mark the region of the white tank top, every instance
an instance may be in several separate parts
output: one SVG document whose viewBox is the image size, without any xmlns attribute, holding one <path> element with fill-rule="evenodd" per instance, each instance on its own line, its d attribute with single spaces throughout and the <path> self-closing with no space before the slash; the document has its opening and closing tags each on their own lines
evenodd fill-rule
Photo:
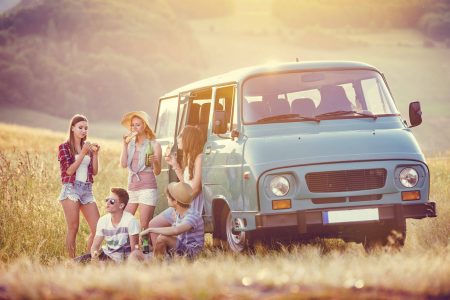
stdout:
<svg viewBox="0 0 450 300">
<path fill-rule="evenodd" d="M 187 165 L 185 169 L 184 168 L 183 176 L 184 182 L 190 185 L 192 185 L 192 180 L 189 179 L 189 168 Z"/>
<path fill-rule="evenodd" d="M 191 205 L 191 208 L 196 211 L 200 213 L 201 216 L 203 213 L 204 200 L 202 191 L 200 191 L 200 192 L 197 196 L 193 201 Z M 192 186 L 192 180 L 189 179 L 189 167 L 187 166 L 184 170 L 183 174 L 184 182 Z"/>
<path fill-rule="evenodd" d="M 90 157 L 89 155 L 85 155 L 82 162 L 78 168 L 76 172 L 76 180 L 81 182 L 85 182 L 87 181 L 88 173 L 88 167 L 90 163 Z M 79 154 L 75 155 L 75 159 L 76 159 L 80 156 L 78 155 Z"/>
</svg>

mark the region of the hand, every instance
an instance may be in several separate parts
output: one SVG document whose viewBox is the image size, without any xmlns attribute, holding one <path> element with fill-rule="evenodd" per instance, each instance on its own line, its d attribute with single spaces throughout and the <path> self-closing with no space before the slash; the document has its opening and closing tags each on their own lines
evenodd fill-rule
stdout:
<svg viewBox="0 0 450 300">
<path fill-rule="evenodd" d="M 170 156 L 165 156 L 165 159 L 167 163 L 168 164 L 174 168 L 179 168 L 176 156 L 173 154 L 168 155 Z"/>
<path fill-rule="evenodd" d="M 137 136 L 137 132 L 132 131 L 132 132 L 129 133 L 125 135 L 123 135 L 123 139 L 124 145 L 127 145 L 131 140 L 132 139 L 136 136 Z"/>
<path fill-rule="evenodd" d="M 94 155 L 97 155 L 100 149 L 100 148 L 99 144 L 95 143 L 91 144 L 90 150 L 92 151 Z"/>
<path fill-rule="evenodd" d="M 86 155 L 88 154 L 91 146 L 91 143 L 87 141 L 86 141 L 83 146 L 81 152 L 81 154 Z"/>
<path fill-rule="evenodd" d="M 154 154 L 152 154 L 148 156 L 148 160 L 153 164 L 156 159 L 157 159 Z"/>
<path fill-rule="evenodd" d="M 128 138 L 129 134 L 124 134 L 123 137 L 123 144 L 126 145 L 130 142 L 129 141 L 127 138 Z M 126 141 L 128 140 L 128 142 Z"/>
<path fill-rule="evenodd" d="M 172 146 L 169 144 L 166 149 L 165 151 L 165 155 L 163 156 L 167 157 L 170 156 L 171 152 Z"/>
<path fill-rule="evenodd" d="M 142 236 L 147 235 L 151 232 L 151 228 L 148 228 L 144 230 L 139 233 L 139 234 L 142 239 Z"/>
</svg>

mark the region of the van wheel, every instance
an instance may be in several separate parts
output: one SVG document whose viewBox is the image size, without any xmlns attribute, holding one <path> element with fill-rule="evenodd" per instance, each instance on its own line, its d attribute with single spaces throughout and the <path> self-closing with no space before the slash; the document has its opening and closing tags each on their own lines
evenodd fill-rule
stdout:
<svg viewBox="0 0 450 300">
<path fill-rule="evenodd" d="M 365 241 L 363 241 L 363 245 L 366 252 L 369 253 L 382 249 L 388 251 L 400 251 L 404 245 L 406 237 L 406 230 L 400 230 L 395 228 L 391 228 L 379 234 L 372 234 L 366 237 Z"/>
<path fill-rule="evenodd" d="M 251 233 L 243 231 L 237 231 L 233 228 L 238 227 L 243 227 L 243 224 L 239 224 L 240 220 L 233 220 L 231 212 L 227 206 L 222 212 L 221 225 L 222 235 L 225 239 L 225 248 L 233 252 L 240 253 L 247 249 L 251 246 Z"/>
</svg>

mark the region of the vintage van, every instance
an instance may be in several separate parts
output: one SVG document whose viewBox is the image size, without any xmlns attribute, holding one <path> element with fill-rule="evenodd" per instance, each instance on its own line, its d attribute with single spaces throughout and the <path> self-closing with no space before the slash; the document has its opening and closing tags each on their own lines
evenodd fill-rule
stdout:
<svg viewBox="0 0 450 300">
<path fill-rule="evenodd" d="M 240 252 L 257 240 L 286 237 L 301 240 L 317 237 L 336 237 L 361 243 L 367 247 L 385 244 L 395 235 L 396 245 L 403 245 L 406 234 L 406 218 L 418 219 L 436 216 L 435 203 L 429 201 L 430 173 L 423 154 L 410 129 L 422 123 L 420 102 L 412 102 L 409 107 L 410 125 L 401 117 L 382 73 L 372 66 L 360 62 L 323 61 L 318 62 L 302 62 L 245 68 L 189 84 L 168 93 L 160 98 L 155 131 L 162 147 L 176 145 L 176 136 L 186 124 L 198 126 L 204 134 L 205 142 L 203 153 L 202 186 L 205 199 L 204 211 L 205 231 L 213 234 L 214 239 L 224 241 L 231 250 Z M 158 184 L 162 188 L 177 177 L 164 161 Z"/>
</svg>

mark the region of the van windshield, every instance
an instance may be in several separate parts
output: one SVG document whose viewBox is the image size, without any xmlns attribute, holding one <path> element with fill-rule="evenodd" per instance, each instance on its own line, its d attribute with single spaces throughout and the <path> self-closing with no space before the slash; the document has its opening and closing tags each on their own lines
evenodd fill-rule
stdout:
<svg viewBox="0 0 450 300">
<path fill-rule="evenodd" d="M 243 116 L 245 124 L 258 123 L 319 121 L 324 119 L 359 118 L 374 118 L 385 115 L 395 115 L 399 114 L 381 75 L 373 70 L 341 70 L 337 71 L 323 71 L 273 74 L 259 76 L 248 79 L 243 86 Z"/>
</svg>

